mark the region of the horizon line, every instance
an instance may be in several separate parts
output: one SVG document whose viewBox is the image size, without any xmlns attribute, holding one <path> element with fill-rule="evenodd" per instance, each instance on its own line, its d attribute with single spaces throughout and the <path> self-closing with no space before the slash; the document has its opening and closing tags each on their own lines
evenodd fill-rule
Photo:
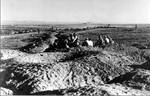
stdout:
<svg viewBox="0 0 150 96">
<path fill-rule="evenodd" d="M 39 24 L 37 23 L 50 24 L 150 24 L 150 23 L 117 23 L 113 22 L 115 23 L 111 22 L 105 22 L 107 23 L 101 22 L 91 22 L 89 21 L 85 22 L 87 21 L 83 22 L 74 22 L 76 21 L 71 22 L 63 21 L 65 22 L 59 21 L 48 21 L 34 20 L 2 20 L 1 23 L 1 25 L 5 25 L 5 22 L 7 24 L 8 23 L 15 24 L 16 23 L 21 24 L 25 23 L 29 24 L 32 23 Z"/>
</svg>

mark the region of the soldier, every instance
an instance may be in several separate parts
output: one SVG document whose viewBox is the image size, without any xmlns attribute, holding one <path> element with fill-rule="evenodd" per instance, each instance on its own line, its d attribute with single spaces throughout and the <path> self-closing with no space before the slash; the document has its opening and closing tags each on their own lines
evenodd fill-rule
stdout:
<svg viewBox="0 0 150 96">
<path fill-rule="evenodd" d="M 71 47 L 75 47 L 79 45 L 78 39 L 78 35 L 77 37 L 76 33 L 72 33 L 74 34 L 70 34 L 69 37 L 69 46 Z"/>
<path fill-rule="evenodd" d="M 65 41 L 64 42 L 65 48 L 69 49 L 70 47 L 69 46 L 69 42 L 67 38 L 63 40 Z"/>
<path fill-rule="evenodd" d="M 58 48 L 69 48 L 69 47 L 68 43 L 69 45 L 68 37 L 66 35 L 59 33 L 55 36 L 59 39 L 55 40 L 54 46 Z"/>
<path fill-rule="evenodd" d="M 104 39 L 105 45 L 108 45 L 110 42 L 109 38 L 106 36 L 104 36 Z"/>
<path fill-rule="evenodd" d="M 93 47 L 93 42 L 90 38 L 86 38 L 83 43 L 82 46 Z"/>
<path fill-rule="evenodd" d="M 110 43 L 110 44 L 114 44 L 114 42 L 112 38 L 108 35 L 107 38 L 109 39 Z"/>
<path fill-rule="evenodd" d="M 105 46 L 105 42 L 102 36 L 100 34 L 98 40 L 95 44 L 95 45 L 103 48 Z"/>
<path fill-rule="evenodd" d="M 90 37 L 88 41 L 87 40 L 88 46 L 93 47 L 93 41 L 91 39 Z"/>
<path fill-rule="evenodd" d="M 72 44 L 73 42 L 73 47 L 75 47 L 79 45 L 78 39 L 78 35 L 77 37 L 76 33 L 73 33 L 73 40 Z"/>
<path fill-rule="evenodd" d="M 87 38 L 83 41 L 82 46 L 88 46 L 87 40 L 89 39 Z"/>
<path fill-rule="evenodd" d="M 58 43 L 59 43 L 58 39 L 56 39 L 53 44 L 54 49 L 57 48 L 58 48 Z"/>
</svg>

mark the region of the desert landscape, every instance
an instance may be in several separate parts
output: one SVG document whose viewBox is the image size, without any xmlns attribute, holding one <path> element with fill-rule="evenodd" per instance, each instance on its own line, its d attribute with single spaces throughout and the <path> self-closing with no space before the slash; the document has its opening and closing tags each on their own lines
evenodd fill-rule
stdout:
<svg viewBox="0 0 150 96">
<path fill-rule="evenodd" d="M 150 96 L 150 25 L 146 24 L 111 24 L 83 23 L 78 24 L 27 24 L 3 25 L 1 28 L 1 40 L 0 58 L 1 56 L 0 65 L 0 89 L 1 95 L 53 95 L 76 96 L 81 96 L 85 95 L 92 96 L 106 96 L 123 95 L 146 96 Z M 67 50 L 67 52 L 65 48 L 56 49 L 52 49 L 51 44 L 56 34 L 61 33 L 67 35 L 72 33 L 76 33 L 79 39 L 80 46 L 72 47 Z M 98 34 L 103 36 L 108 35 L 113 39 L 115 43 L 109 46 L 103 48 L 96 46 L 90 47 L 86 46 L 82 46 L 82 42 L 87 38 L 91 38 L 94 43 L 95 44 L 98 39 Z"/>
<path fill-rule="evenodd" d="M 150 96 L 150 0 L 0 0 L 1 5 L 0 26 L 0 96 L 31 95 L 69 96 Z"/>
</svg>

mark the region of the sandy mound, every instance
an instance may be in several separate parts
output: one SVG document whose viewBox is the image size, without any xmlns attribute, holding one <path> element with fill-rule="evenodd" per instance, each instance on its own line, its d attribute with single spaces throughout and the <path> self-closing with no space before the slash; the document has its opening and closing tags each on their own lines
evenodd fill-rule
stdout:
<svg viewBox="0 0 150 96">
<path fill-rule="evenodd" d="M 0 94 L 1 96 L 5 96 L 10 95 L 10 96 L 14 94 L 13 93 L 11 90 L 1 87 L 0 88 Z"/>
<path fill-rule="evenodd" d="M 12 59 L 12 57 L 14 61 L 21 63 L 51 63 L 59 61 L 59 59 L 61 59 L 64 55 L 65 53 L 60 52 L 56 52 L 42 53 L 30 54 L 26 53 L 16 50 L 5 49 L 1 49 L 1 55 L 2 53 L 1 60 L 5 60 Z"/>
<path fill-rule="evenodd" d="M 106 84 L 105 85 L 98 87 L 102 90 L 104 90 L 110 95 L 116 95 L 114 96 L 119 95 L 123 95 L 128 96 L 126 95 L 130 96 L 134 95 L 134 96 L 138 95 L 136 96 L 142 96 L 147 95 L 150 93 L 148 91 L 144 91 L 144 92 L 140 90 L 130 88 L 122 86 L 123 85 L 116 84 L 118 85 L 114 84 L 108 84 L 110 85 Z"/>
<path fill-rule="evenodd" d="M 2 49 L 0 50 L 1 54 L 1 60 L 5 60 L 17 57 L 23 57 L 27 55 L 27 54 L 17 50 L 6 49 Z"/>
<path fill-rule="evenodd" d="M 30 44 L 26 46 L 19 48 L 20 51 L 30 53 L 38 53 L 43 52 L 50 47 L 49 46 L 49 45 L 45 43 L 39 44 L 38 45 L 34 43 L 33 43 L 31 44 Z"/>
<path fill-rule="evenodd" d="M 44 64 L 51 63 L 58 62 L 60 58 L 62 58 L 64 55 L 64 53 L 54 52 L 50 52 L 52 53 L 44 53 L 30 54 L 26 55 L 28 56 L 14 58 L 14 60 L 20 63 L 46 63 Z"/>
<path fill-rule="evenodd" d="M 111 82 L 115 83 L 120 83 L 133 88 L 136 89 L 145 90 L 150 91 L 150 71 L 149 70 L 145 70 L 137 69 L 139 70 L 135 70 L 125 74 L 116 78 L 109 83 L 113 83 Z"/>
<path fill-rule="evenodd" d="M 54 94 L 58 93 L 59 95 L 64 94 L 73 94 L 71 95 L 77 94 L 82 95 L 79 93 L 85 93 L 81 91 L 89 92 L 88 89 L 91 90 L 95 90 L 94 92 L 99 90 L 100 93 L 96 93 L 99 94 L 107 94 L 114 95 L 118 94 L 120 95 L 124 94 L 129 95 L 135 93 L 135 92 L 143 94 L 142 91 L 134 90 L 126 88 L 121 86 L 122 87 L 115 85 L 106 85 L 103 83 L 108 83 L 112 82 L 115 77 L 115 79 L 118 77 L 124 74 L 131 72 L 134 68 L 133 68 L 128 65 L 134 65 L 141 61 L 138 59 L 133 60 L 133 57 L 127 54 L 125 54 L 121 52 L 114 52 L 105 50 L 90 48 L 78 48 L 80 49 L 70 50 L 72 51 L 67 53 L 57 52 L 42 53 L 32 54 L 24 54 L 25 53 L 14 51 L 19 54 L 23 54 L 25 55 L 19 56 L 21 55 L 9 56 L 14 59 L 12 59 L 8 58 L 8 60 L 4 59 L 1 63 L 1 65 L 6 64 L 3 73 L 6 76 L 1 78 L 3 78 L 0 83 L 3 87 L 10 89 L 14 92 L 14 94 L 49 94 Z M 90 89 L 85 87 L 89 86 L 91 88 Z"/>
<path fill-rule="evenodd" d="M 49 49 L 49 51 L 54 49 L 53 46 L 54 41 L 58 38 L 55 37 L 56 33 L 44 33 L 42 34 L 35 39 L 36 38 L 25 39 L 21 41 L 27 42 L 30 43 L 25 46 L 18 48 L 19 50 L 23 52 L 34 53 L 38 53 L 43 52 L 48 49 Z"/>
</svg>

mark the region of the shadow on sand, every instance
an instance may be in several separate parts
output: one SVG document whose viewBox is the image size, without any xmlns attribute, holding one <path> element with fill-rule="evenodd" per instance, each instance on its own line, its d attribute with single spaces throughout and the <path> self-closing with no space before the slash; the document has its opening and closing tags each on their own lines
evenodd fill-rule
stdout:
<svg viewBox="0 0 150 96">
<path fill-rule="evenodd" d="M 137 68 L 143 69 L 150 70 L 150 58 L 149 60 L 141 65 L 131 65 L 129 66 L 136 69 Z"/>
</svg>

